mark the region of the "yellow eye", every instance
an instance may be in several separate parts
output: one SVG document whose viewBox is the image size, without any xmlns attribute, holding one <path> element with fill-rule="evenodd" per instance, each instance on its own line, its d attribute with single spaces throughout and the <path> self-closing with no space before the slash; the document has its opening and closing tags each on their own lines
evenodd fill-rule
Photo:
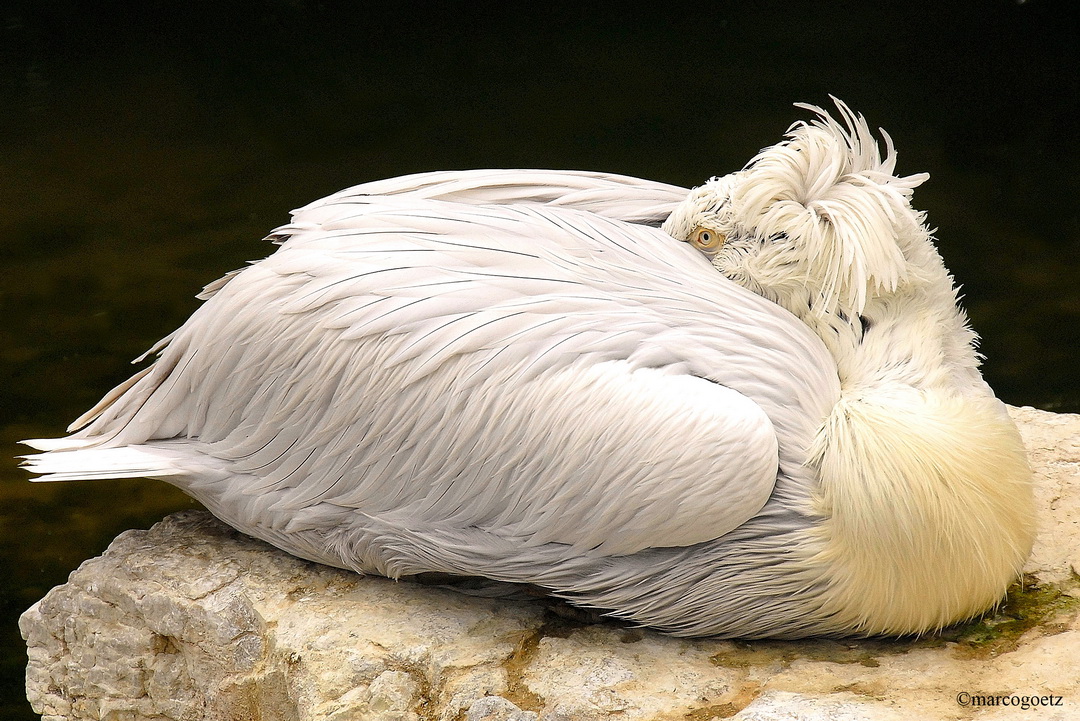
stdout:
<svg viewBox="0 0 1080 721">
<path fill-rule="evenodd" d="M 690 234 L 689 242 L 696 248 L 704 252 L 712 254 L 720 250 L 726 239 L 724 235 L 712 229 L 700 226 L 696 226 Z"/>
</svg>

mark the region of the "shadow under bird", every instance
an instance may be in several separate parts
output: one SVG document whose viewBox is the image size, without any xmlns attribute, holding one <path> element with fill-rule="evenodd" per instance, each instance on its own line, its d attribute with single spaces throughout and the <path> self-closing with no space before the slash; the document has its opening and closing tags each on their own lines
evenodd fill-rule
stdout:
<svg viewBox="0 0 1080 721">
<path fill-rule="evenodd" d="M 975 340 L 922 215 L 910 207 L 911 192 L 927 176 L 896 177 L 893 143 L 883 132 L 884 153 L 862 117 L 838 102 L 838 121 L 819 108 L 739 171 L 691 190 L 602 173 L 508 170 L 427 173 L 360 185 L 306 206 L 269 237 L 281 246 L 270 256 L 207 286 L 203 304 L 184 325 L 150 350 L 159 356 L 73 424 L 68 438 L 26 442 L 42 452 L 26 462 L 45 481 L 150 476 L 178 486 L 231 526 L 305 559 L 394 578 L 433 571 L 537 586 L 568 601 L 675 634 L 741 637 L 921 633 L 973 616 L 997 604 L 1029 554 L 1035 528 L 1030 473 L 1017 430 L 979 373 Z"/>
</svg>

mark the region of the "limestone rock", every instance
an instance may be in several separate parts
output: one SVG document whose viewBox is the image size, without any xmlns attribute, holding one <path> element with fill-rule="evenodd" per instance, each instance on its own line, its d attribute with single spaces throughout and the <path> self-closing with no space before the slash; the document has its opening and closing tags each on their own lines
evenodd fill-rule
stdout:
<svg viewBox="0 0 1080 721">
<path fill-rule="evenodd" d="M 233 531 L 203 512 L 179 512 L 146 531 L 128 531 L 23 615 L 20 626 L 28 644 L 27 692 L 33 707 L 47 719 L 261 720 L 537 721 L 735 718 L 744 721 L 851 719 L 1080 719 L 1080 434 L 1080 416 L 1013 408 L 1037 473 L 1041 531 L 1025 577 L 999 612 L 928 638 L 751 642 L 679 639 L 614 623 L 587 624 L 566 619 L 553 602 L 480 598 L 430 586 L 358 575 L 301 561 Z"/>
</svg>

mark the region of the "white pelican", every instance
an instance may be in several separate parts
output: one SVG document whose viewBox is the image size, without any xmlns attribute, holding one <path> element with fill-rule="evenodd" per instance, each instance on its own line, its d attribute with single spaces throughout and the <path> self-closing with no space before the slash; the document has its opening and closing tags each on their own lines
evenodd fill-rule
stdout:
<svg viewBox="0 0 1080 721">
<path fill-rule="evenodd" d="M 269 237 L 281 246 L 273 255 L 206 287 L 203 304 L 184 325 L 152 349 L 159 357 L 73 424 L 69 438 L 27 442 L 46 453 L 29 457 L 28 467 L 48 480 L 150 477 L 173 483 L 237 529 L 306 559 L 391 578 L 434 572 L 532 584 L 576 603 L 676 634 L 749 637 L 921 633 L 978 614 L 997 603 L 1029 553 L 1034 528 L 1030 474 L 1016 429 L 979 373 L 974 336 L 958 306 L 955 287 L 909 197 L 925 176 L 894 176 L 895 150 L 886 134 L 884 157 L 865 121 L 838 102 L 840 123 L 818 109 L 740 171 L 689 190 L 611 174 L 517 170 L 429 173 L 357 186 L 306 206 Z"/>
</svg>

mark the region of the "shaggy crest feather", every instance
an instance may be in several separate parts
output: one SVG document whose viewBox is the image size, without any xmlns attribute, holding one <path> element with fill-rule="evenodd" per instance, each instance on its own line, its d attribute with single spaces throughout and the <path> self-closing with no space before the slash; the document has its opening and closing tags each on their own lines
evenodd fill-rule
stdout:
<svg viewBox="0 0 1080 721">
<path fill-rule="evenodd" d="M 890 137 L 882 131 L 886 146 L 884 157 L 864 118 L 837 101 L 843 125 L 817 106 L 799 105 L 818 114 L 817 120 L 797 122 L 788 129 L 787 140 L 760 152 L 740 173 L 711 181 L 695 191 L 664 227 L 675 237 L 687 237 L 690 222 L 719 230 L 728 239 L 725 247 L 713 260 L 726 275 L 740 275 L 740 263 L 755 263 L 741 274 L 758 284 L 753 289 L 796 312 L 808 310 L 820 314 L 860 314 L 870 293 L 896 290 L 905 279 L 908 269 L 901 237 L 919 232 L 921 220 L 910 208 L 911 191 L 929 177 L 925 174 L 894 177 L 896 154 Z M 765 246 L 748 250 L 739 245 L 749 237 Z M 787 293 L 799 286 L 799 297 L 785 304 Z"/>
</svg>

